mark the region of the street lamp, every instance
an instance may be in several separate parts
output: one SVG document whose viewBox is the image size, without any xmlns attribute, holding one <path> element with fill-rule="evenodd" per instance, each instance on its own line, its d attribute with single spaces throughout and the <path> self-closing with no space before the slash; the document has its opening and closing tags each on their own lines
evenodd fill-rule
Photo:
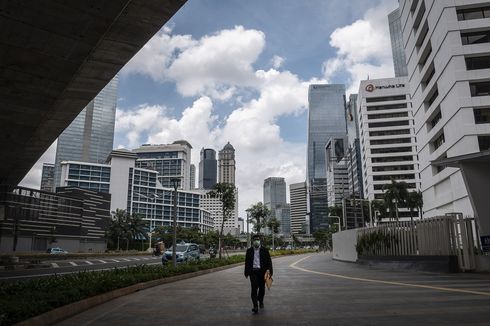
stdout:
<svg viewBox="0 0 490 326">
<path fill-rule="evenodd" d="M 156 193 L 156 192 L 151 193 L 147 196 L 141 193 L 137 192 L 134 192 L 137 194 L 143 197 L 152 201 L 152 208 L 150 212 L 150 224 L 149 231 L 147 234 L 149 238 L 149 244 L 148 251 L 151 252 L 152 245 L 151 244 L 152 233 L 155 227 L 155 221 L 154 221 L 156 213 L 156 198 L 160 198 L 159 197 Z"/>
<path fill-rule="evenodd" d="M 172 258 L 173 266 L 175 269 L 176 265 L 176 247 L 177 227 L 177 198 L 178 194 L 177 190 L 180 180 L 181 179 L 176 178 L 172 178 L 171 181 L 173 185 L 174 191 L 173 213 L 173 238 L 172 249 L 173 247 L 172 254 Z"/>
</svg>

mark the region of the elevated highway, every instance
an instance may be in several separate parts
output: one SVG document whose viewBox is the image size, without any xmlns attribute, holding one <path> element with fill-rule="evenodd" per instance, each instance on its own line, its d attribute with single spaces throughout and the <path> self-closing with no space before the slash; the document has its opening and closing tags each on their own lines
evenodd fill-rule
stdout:
<svg viewBox="0 0 490 326">
<path fill-rule="evenodd" d="M 80 112 L 117 73 L 170 18 L 183 6 L 186 0 L 79 0 L 75 1 L 35 0 L 0 0 L 0 142 L 2 154 L 0 158 L 0 184 L 16 185 L 24 176 L 49 146 Z"/>
</svg>

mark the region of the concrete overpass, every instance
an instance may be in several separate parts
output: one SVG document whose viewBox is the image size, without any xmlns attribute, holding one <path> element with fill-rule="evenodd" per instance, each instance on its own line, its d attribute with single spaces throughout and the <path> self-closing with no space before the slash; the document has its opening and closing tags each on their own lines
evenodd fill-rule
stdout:
<svg viewBox="0 0 490 326">
<path fill-rule="evenodd" d="M 156 32 L 179 10 L 186 0 L 91 0 L 64 1 L 43 0 L 0 0 L 0 93 L 0 143 L 2 153 L 0 157 L 0 184 L 16 185 L 24 176 L 49 146 L 79 113 Z"/>
</svg>

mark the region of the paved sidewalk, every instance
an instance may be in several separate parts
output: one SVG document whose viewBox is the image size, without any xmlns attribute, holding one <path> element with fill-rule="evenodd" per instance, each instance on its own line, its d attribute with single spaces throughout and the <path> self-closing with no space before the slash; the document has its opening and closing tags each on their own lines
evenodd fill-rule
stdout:
<svg viewBox="0 0 490 326">
<path fill-rule="evenodd" d="M 231 325 L 441 325 L 490 325 L 490 280 L 487 275 L 463 274 L 435 274 L 411 272 L 393 272 L 370 269 L 353 264 L 333 261 L 329 255 L 323 254 L 312 255 L 292 256 L 274 259 L 274 284 L 271 291 L 266 291 L 265 308 L 257 315 L 252 315 L 249 294 L 249 281 L 243 277 L 243 267 L 235 268 L 149 289 L 117 299 L 72 317 L 58 325 Z"/>
</svg>

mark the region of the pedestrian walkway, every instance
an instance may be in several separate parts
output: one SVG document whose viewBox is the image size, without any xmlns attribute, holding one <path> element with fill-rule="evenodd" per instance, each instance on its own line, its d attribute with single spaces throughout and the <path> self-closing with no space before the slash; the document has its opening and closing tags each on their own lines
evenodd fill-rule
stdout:
<svg viewBox="0 0 490 326">
<path fill-rule="evenodd" d="M 436 274 L 413 272 L 395 272 L 371 269 L 353 264 L 334 261 L 326 254 L 299 255 L 274 259 L 274 285 L 270 291 L 266 291 L 265 309 L 252 316 L 249 281 L 243 277 L 243 268 L 239 267 L 152 288 L 113 300 L 68 319 L 58 325 L 154 325 L 158 324 L 177 325 L 369 325 L 489 325 L 490 315 L 490 280 L 488 275 L 464 274 Z"/>
</svg>

